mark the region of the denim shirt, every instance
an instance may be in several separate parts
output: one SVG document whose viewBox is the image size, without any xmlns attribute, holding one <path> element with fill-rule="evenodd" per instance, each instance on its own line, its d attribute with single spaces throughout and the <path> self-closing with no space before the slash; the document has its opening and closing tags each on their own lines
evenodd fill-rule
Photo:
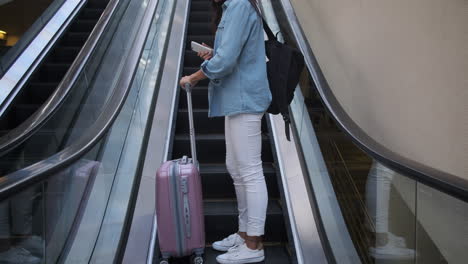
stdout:
<svg viewBox="0 0 468 264">
<path fill-rule="evenodd" d="M 215 38 L 213 57 L 209 60 L 204 61 L 201 66 L 201 70 L 210 80 L 208 89 L 209 109 L 209 117 L 232 115 L 242 113 L 261 113 L 266 111 L 272 100 L 267 77 L 263 26 L 261 18 L 248 0 L 227 0 L 223 5 L 223 14 Z"/>
</svg>

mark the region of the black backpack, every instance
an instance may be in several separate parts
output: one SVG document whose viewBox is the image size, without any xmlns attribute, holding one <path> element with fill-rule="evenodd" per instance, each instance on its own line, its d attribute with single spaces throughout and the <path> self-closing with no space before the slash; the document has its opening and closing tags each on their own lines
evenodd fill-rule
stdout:
<svg viewBox="0 0 468 264">
<path fill-rule="evenodd" d="M 268 37 L 265 43 L 266 55 L 269 61 L 267 63 L 267 74 L 269 82 L 269 85 L 272 96 L 272 101 L 267 111 L 267 112 L 275 115 L 281 113 L 285 124 L 285 130 L 287 139 L 290 141 L 290 132 L 289 128 L 290 122 L 289 106 L 294 96 L 294 91 L 299 82 L 299 79 L 304 67 L 304 58 L 301 52 L 297 49 L 288 45 L 279 42 L 262 16 L 264 29 Z M 261 14 L 256 4 L 255 5 L 253 1 L 250 1 L 256 11 L 261 15 Z"/>
</svg>

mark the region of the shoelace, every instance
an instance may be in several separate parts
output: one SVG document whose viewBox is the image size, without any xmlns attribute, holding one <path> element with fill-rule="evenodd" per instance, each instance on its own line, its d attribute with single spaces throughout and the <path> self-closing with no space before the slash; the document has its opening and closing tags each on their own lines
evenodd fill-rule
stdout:
<svg viewBox="0 0 468 264">
<path fill-rule="evenodd" d="M 227 237 L 224 239 L 223 238 L 223 242 L 230 242 L 235 239 L 235 234 L 231 234 L 231 235 Z"/>
<path fill-rule="evenodd" d="M 240 245 L 236 245 L 228 249 L 228 252 L 232 253 L 233 252 L 237 251 L 239 249 Z"/>
</svg>

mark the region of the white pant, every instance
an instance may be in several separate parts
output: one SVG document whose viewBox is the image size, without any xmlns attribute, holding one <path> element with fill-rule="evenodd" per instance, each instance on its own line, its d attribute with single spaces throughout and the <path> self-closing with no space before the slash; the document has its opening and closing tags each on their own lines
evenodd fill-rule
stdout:
<svg viewBox="0 0 468 264">
<path fill-rule="evenodd" d="M 246 232 L 250 236 L 260 236 L 264 234 L 265 223 L 268 200 L 268 194 L 263 172 L 261 156 L 262 141 L 261 136 L 261 122 L 263 114 L 239 114 L 225 117 L 226 153 L 226 163 L 227 169 L 233 180 L 237 198 L 239 215 L 239 232 Z"/>
</svg>

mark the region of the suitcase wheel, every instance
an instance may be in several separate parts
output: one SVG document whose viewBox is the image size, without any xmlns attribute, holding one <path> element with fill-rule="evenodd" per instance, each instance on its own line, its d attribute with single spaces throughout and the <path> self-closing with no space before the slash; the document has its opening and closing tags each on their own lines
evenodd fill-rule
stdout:
<svg viewBox="0 0 468 264">
<path fill-rule="evenodd" d="M 203 258 L 200 256 L 196 256 L 193 260 L 193 264 L 203 264 L 204 262 Z"/>
</svg>

